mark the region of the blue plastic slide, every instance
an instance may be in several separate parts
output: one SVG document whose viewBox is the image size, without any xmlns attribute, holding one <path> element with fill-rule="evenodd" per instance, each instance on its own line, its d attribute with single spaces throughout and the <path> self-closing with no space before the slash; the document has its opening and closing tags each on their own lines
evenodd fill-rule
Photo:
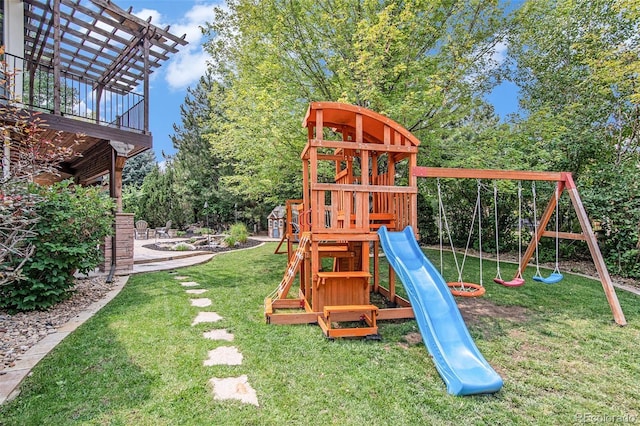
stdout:
<svg viewBox="0 0 640 426">
<path fill-rule="evenodd" d="M 477 348 L 469 333 L 454 299 L 444 279 L 426 257 L 418 245 L 411 227 L 407 227 L 401 232 L 389 232 L 383 225 L 378 232 L 381 244 L 389 262 L 402 281 L 407 292 L 425 345 L 432 356 L 437 370 L 445 382 L 449 393 L 455 395 L 467 395 L 499 392 L 503 384 L 502 379 L 487 362 Z"/>
</svg>

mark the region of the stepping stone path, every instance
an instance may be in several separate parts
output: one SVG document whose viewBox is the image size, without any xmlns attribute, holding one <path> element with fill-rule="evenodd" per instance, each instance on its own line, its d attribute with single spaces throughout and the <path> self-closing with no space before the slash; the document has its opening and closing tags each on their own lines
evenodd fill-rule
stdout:
<svg viewBox="0 0 640 426">
<path fill-rule="evenodd" d="M 243 357 L 236 347 L 223 346 L 208 352 L 209 359 L 205 360 L 203 364 L 204 366 L 223 365 L 241 365 Z"/>
<path fill-rule="evenodd" d="M 233 341 L 234 337 L 234 335 L 230 333 L 223 329 L 215 329 L 208 332 L 204 332 L 203 335 L 204 338 L 212 340 L 216 340 Z"/>
<path fill-rule="evenodd" d="M 206 298 L 201 298 L 197 299 L 190 299 L 191 303 L 191 306 L 200 307 L 206 307 L 211 306 L 212 302 L 210 299 Z"/>
<path fill-rule="evenodd" d="M 199 312 L 197 316 L 194 320 L 191 325 L 194 326 L 200 323 L 212 322 L 216 322 L 222 320 L 220 319 L 224 319 L 221 316 L 214 312 Z"/>
<path fill-rule="evenodd" d="M 243 375 L 235 378 L 213 378 L 208 382 L 212 385 L 214 394 L 214 399 L 218 400 L 237 399 L 244 403 L 248 403 L 259 407 L 256 391 L 249 385 L 247 375 Z"/>
<path fill-rule="evenodd" d="M 187 292 L 185 293 L 190 294 L 202 294 L 208 291 L 209 290 L 203 289 L 189 289 L 185 291 Z"/>
<path fill-rule="evenodd" d="M 256 391 L 249 385 L 247 375 L 242 375 L 238 377 L 224 378 L 213 378 L 208 382 L 212 385 L 212 390 L 215 400 L 221 400 L 236 399 L 242 402 L 259 406 Z M 203 366 L 226 365 L 241 365 L 243 356 L 236 347 L 230 346 L 223 346 L 208 352 L 208 359 L 203 361 Z M 194 326 L 200 323 L 215 322 L 219 321 L 223 319 L 220 315 L 215 312 L 199 312 L 191 325 Z M 215 329 L 208 332 L 202 333 L 204 338 L 212 340 L 219 340 L 232 341 L 234 336 L 225 330 Z M 212 305 L 212 301 L 208 298 L 201 298 L 197 299 L 190 299 L 191 306 L 202 307 L 207 307 Z M 189 277 L 183 276 L 176 276 L 175 279 L 181 281 L 182 287 L 195 287 L 200 285 L 196 282 L 186 281 Z M 190 289 L 185 291 L 188 294 L 202 294 L 206 292 L 206 289 Z"/>
</svg>

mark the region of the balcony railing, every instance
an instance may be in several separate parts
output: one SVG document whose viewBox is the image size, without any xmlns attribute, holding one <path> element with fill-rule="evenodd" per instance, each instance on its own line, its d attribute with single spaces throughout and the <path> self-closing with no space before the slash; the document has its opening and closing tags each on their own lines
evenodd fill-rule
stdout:
<svg viewBox="0 0 640 426">
<path fill-rule="evenodd" d="M 55 81 L 53 68 L 29 62 L 19 57 L 5 53 L 0 59 L 4 62 L 0 72 L 0 80 L 3 84 L 0 88 L 0 100 L 18 105 L 32 110 L 55 114 L 57 109 L 61 115 L 77 119 L 132 131 L 145 132 L 145 105 L 144 98 L 140 93 L 108 90 L 94 81 L 83 76 L 61 72 L 58 86 L 60 95 L 58 109 L 55 104 Z"/>
</svg>

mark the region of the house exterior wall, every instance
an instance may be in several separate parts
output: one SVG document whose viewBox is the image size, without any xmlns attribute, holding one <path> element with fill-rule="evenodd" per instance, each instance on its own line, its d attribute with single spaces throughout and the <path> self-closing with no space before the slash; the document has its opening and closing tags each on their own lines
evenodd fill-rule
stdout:
<svg viewBox="0 0 640 426">
<path fill-rule="evenodd" d="M 2 0 L 4 3 L 4 21 L 3 25 L 4 33 L 4 40 L 6 52 L 18 56 L 23 56 L 24 42 L 24 5 L 22 1 L 14 0 Z"/>
<path fill-rule="evenodd" d="M 16 0 L 0 0 L 4 2 L 3 25 L 3 38 L 2 43 L 5 47 L 5 52 L 20 57 L 24 57 L 24 2 Z M 18 73 L 15 78 L 15 87 L 12 87 L 16 99 L 21 98 L 23 84 L 22 77 L 22 73 Z M 10 67 L 8 71 L 13 71 Z"/>
</svg>

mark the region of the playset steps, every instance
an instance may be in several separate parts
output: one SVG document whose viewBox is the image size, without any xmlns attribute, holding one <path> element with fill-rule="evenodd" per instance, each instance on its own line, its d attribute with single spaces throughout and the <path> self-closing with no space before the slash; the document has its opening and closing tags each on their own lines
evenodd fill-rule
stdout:
<svg viewBox="0 0 640 426">
<path fill-rule="evenodd" d="M 378 334 L 378 328 L 376 323 L 376 319 L 378 312 L 378 308 L 374 305 L 369 304 L 367 305 L 345 305 L 325 306 L 323 310 L 323 316 L 318 316 L 318 323 L 326 336 L 329 338 L 348 337 L 364 337 Z M 348 321 L 353 321 L 355 320 L 364 321 L 369 327 L 341 328 L 333 328 L 333 322 Z"/>
</svg>

